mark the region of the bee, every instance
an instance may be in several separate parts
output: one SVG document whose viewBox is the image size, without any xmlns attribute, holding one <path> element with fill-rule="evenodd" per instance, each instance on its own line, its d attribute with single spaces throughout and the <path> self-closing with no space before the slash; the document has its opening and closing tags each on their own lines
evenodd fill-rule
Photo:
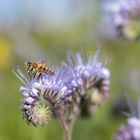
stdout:
<svg viewBox="0 0 140 140">
<path fill-rule="evenodd" d="M 26 69 L 29 75 L 35 77 L 36 77 L 37 73 L 39 77 L 40 77 L 42 73 L 45 73 L 51 76 L 55 75 L 54 74 L 54 71 L 48 67 L 46 66 L 47 65 L 42 62 L 25 62 L 25 64 L 27 68 L 28 69 Z"/>
</svg>

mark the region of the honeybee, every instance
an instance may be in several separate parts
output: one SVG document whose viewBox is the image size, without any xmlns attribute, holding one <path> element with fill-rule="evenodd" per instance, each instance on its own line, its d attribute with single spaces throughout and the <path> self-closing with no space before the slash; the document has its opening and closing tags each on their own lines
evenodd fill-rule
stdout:
<svg viewBox="0 0 140 140">
<path fill-rule="evenodd" d="M 54 74 L 54 71 L 48 67 L 46 66 L 47 65 L 42 62 L 25 62 L 25 64 L 27 68 L 28 73 L 31 77 L 31 74 L 34 78 L 38 73 L 39 78 L 43 72 L 44 73 L 45 73 L 51 76 L 55 75 Z"/>
</svg>

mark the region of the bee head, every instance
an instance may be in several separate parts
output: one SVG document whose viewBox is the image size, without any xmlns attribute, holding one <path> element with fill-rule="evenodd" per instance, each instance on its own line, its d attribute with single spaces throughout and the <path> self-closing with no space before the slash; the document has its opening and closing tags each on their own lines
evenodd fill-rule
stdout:
<svg viewBox="0 0 140 140">
<path fill-rule="evenodd" d="M 30 67 L 31 66 L 31 62 L 25 62 L 26 67 Z"/>
</svg>

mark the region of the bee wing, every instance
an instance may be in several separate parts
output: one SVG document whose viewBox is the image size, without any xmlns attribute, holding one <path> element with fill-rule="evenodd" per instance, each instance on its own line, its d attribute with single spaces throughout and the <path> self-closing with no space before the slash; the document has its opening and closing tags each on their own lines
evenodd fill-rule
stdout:
<svg viewBox="0 0 140 140">
<path fill-rule="evenodd" d="M 40 60 L 36 62 L 39 64 L 41 64 L 47 66 L 47 61 L 45 60 Z"/>
<path fill-rule="evenodd" d="M 45 65 L 45 67 L 46 67 L 51 70 L 52 70 L 53 73 L 55 68 L 53 66 L 51 61 L 44 60 L 40 60 L 40 61 L 37 62 Z"/>
<path fill-rule="evenodd" d="M 45 61 L 43 60 L 40 60 L 36 62 L 40 63 L 45 63 Z"/>
<path fill-rule="evenodd" d="M 53 66 L 51 61 L 49 60 L 50 61 L 45 60 L 41 60 L 40 62 L 45 65 L 45 66 L 51 68 L 49 69 L 54 68 L 51 66 Z"/>
</svg>

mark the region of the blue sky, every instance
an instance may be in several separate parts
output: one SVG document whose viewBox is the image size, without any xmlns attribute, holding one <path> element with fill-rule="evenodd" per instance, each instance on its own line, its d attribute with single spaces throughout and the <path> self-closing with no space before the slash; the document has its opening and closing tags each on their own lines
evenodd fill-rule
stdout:
<svg viewBox="0 0 140 140">
<path fill-rule="evenodd" d="M 15 22 L 17 19 L 20 20 L 29 22 L 33 20 L 34 21 L 35 21 L 39 18 L 47 19 L 49 21 L 55 22 L 59 24 L 60 24 L 67 21 L 67 22 L 71 22 L 75 20 L 76 20 L 84 15 L 84 10 L 79 8 L 83 8 L 86 4 L 84 0 L 82 0 L 79 2 L 78 2 L 74 0 L 0 0 L 0 22 Z"/>
</svg>

